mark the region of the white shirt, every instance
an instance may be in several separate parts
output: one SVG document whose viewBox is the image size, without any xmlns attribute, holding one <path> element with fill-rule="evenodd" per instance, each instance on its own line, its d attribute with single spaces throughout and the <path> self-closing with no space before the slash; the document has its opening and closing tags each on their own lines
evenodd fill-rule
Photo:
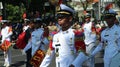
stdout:
<svg viewBox="0 0 120 67">
<path fill-rule="evenodd" d="M 54 55 L 52 55 L 56 53 L 57 54 L 58 52 L 58 56 L 56 56 L 56 67 L 60 67 L 58 66 L 63 67 L 69 67 L 70 63 L 71 65 L 74 60 L 76 56 L 76 52 L 75 54 L 76 50 L 74 44 L 74 39 L 75 33 L 74 35 L 73 29 L 69 28 L 71 29 L 69 29 L 66 31 L 60 31 L 56 34 L 53 36 L 53 42 L 52 47 L 53 45 L 54 50 L 52 50 L 51 55 L 49 55 L 47 54 L 44 59 L 41 65 L 39 66 L 42 67 L 46 67 L 50 64 L 51 60 Z"/>
<path fill-rule="evenodd" d="M 85 40 L 84 41 L 87 46 L 89 44 L 96 41 L 96 34 L 93 34 L 91 29 L 92 27 L 92 22 L 88 22 L 90 23 L 85 23 L 83 27 L 85 36 Z"/>
<path fill-rule="evenodd" d="M 6 40 L 10 41 L 12 39 L 10 37 L 12 34 L 13 33 L 12 30 L 11 31 L 9 26 L 5 26 L 7 27 L 2 28 L 1 32 L 2 38 L 2 43 L 5 39 Z"/>
</svg>

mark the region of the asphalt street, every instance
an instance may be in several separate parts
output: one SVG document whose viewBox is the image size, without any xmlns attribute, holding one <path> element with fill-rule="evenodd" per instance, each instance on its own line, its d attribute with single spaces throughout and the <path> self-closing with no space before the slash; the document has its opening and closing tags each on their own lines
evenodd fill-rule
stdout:
<svg viewBox="0 0 120 67">
<path fill-rule="evenodd" d="M 25 61 L 26 57 L 25 54 L 22 54 L 21 50 L 15 49 L 14 50 L 11 46 L 10 50 L 11 48 L 12 56 L 12 62 L 10 67 L 25 67 Z M 0 67 L 3 67 L 4 61 L 4 56 L 2 51 L 0 51 Z"/>
<path fill-rule="evenodd" d="M 18 49 L 13 49 L 12 47 L 10 48 L 12 52 L 12 63 L 10 67 L 25 67 L 25 65 L 26 61 L 25 63 L 26 58 L 25 54 L 22 54 L 22 51 Z M 101 52 L 97 54 L 95 58 L 95 67 L 104 67 L 103 64 L 103 59 L 102 52 Z M 2 51 L 0 49 L 0 67 L 3 67 L 4 61 L 4 56 Z M 54 60 L 53 60 L 49 67 L 55 67 L 55 63 Z M 84 63 L 83 67 L 87 67 L 85 63 Z"/>
</svg>

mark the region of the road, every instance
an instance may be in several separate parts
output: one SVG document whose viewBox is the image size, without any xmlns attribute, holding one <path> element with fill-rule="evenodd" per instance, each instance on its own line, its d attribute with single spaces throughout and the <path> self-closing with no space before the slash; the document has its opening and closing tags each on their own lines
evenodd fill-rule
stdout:
<svg viewBox="0 0 120 67">
<path fill-rule="evenodd" d="M 25 67 L 25 61 L 26 57 L 25 54 L 22 54 L 21 50 L 17 49 L 13 49 L 12 47 L 10 48 L 12 52 L 12 63 L 10 67 Z M 103 57 L 100 52 L 97 56 L 96 54 L 95 61 L 95 67 L 104 67 L 103 64 Z M 0 49 L 0 67 L 4 67 L 2 66 L 4 63 L 4 58 L 3 60 L 4 55 L 3 57 L 3 53 Z M 55 67 L 55 65 L 54 60 L 50 65 L 49 67 Z M 85 65 L 85 63 L 83 67 L 87 67 Z"/>
<path fill-rule="evenodd" d="M 11 47 L 10 50 L 11 48 L 12 56 L 12 63 L 10 67 L 25 67 L 25 58 L 26 58 L 25 54 L 23 55 L 21 51 L 22 50 L 14 49 Z M 4 56 L 2 51 L 0 51 L 0 67 L 3 67 L 4 61 Z"/>
</svg>

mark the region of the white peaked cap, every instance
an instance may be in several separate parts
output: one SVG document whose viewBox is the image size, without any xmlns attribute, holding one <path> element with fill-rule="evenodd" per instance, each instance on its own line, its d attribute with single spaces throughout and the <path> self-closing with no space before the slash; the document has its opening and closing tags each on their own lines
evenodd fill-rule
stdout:
<svg viewBox="0 0 120 67">
<path fill-rule="evenodd" d="M 60 4 L 59 10 L 58 11 L 58 15 L 59 13 L 64 14 L 72 14 L 72 16 L 75 12 L 74 9 L 73 9 L 70 7 L 64 4 Z"/>
<path fill-rule="evenodd" d="M 73 13 L 75 13 L 75 11 L 71 8 L 63 4 L 60 4 L 61 11 L 62 10 L 64 10 L 69 11 Z"/>
<path fill-rule="evenodd" d="M 41 21 L 43 19 L 39 18 L 37 18 L 35 19 Z"/>
<path fill-rule="evenodd" d="M 1 20 L 2 23 L 10 22 L 8 20 Z"/>
</svg>

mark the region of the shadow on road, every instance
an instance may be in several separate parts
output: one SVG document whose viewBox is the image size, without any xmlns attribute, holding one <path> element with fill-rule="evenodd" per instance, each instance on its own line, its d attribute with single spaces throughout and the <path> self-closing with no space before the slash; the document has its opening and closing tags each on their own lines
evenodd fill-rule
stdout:
<svg viewBox="0 0 120 67">
<path fill-rule="evenodd" d="M 10 67 L 20 67 L 22 66 L 27 62 L 23 61 L 18 61 L 18 62 L 11 65 Z"/>
<path fill-rule="evenodd" d="M 0 51 L 0 56 L 3 56 L 4 55 L 2 51 Z"/>
</svg>

